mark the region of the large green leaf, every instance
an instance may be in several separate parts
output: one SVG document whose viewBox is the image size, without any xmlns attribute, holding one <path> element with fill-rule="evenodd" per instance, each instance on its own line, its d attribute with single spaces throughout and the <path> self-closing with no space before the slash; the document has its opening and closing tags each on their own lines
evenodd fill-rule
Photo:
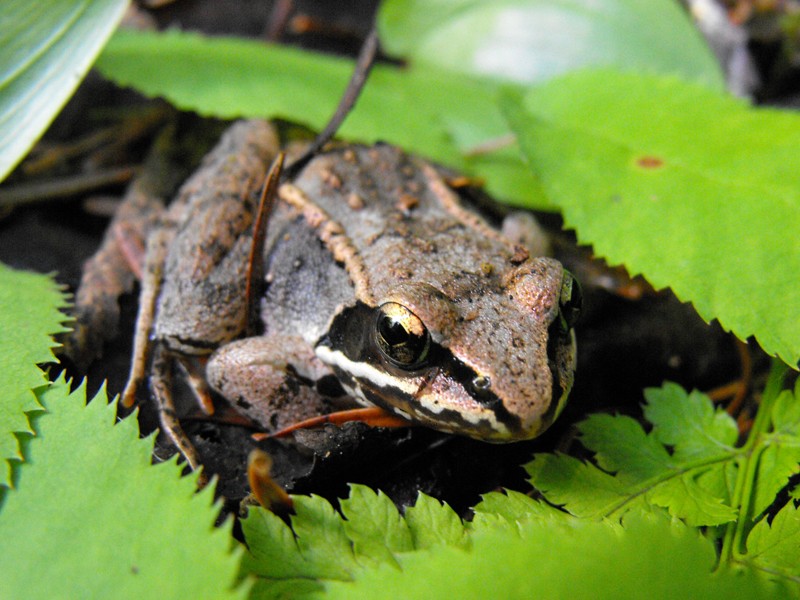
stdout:
<svg viewBox="0 0 800 600">
<path fill-rule="evenodd" d="M 353 65 L 349 60 L 286 47 L 232 38 L 211 38 L 173 31 L 167 33 L 118 31 L 96 64 L 102 73 L 121 85 L 132 86 L 148 96 L 163 96 L 179 108 L 221 118 L 254 117 L 279 117 L 320 129 L 332 115 L 352 73 Z M 375 66 L 361 98 L 341 128 L 342 137 L 361 142 L 388 141 L 486 180 L 488 189 L 498 197 L 540 208 L 546 204 L 537 184 L 513 147 L 478 156 L 468 156 L 468 151 L 476 145 L 508 133 L 508 127 L 496 104 L 496 84 L 432 69 L 405 70 L 390 66 Z"/>
<path fill-rule="evenodd" d="M 56 361 L 51 349 L 55 346 L 50 335 L 62 331 L 65 317 L 58 309 L 65 305 L 65 296 L 54 281 L 48 276 L 16 271 L 0 264 L 0 397 L 0 486 L 11 485 L 11 469 L 8 460 L 22 460 L 19 443 L 15 433 L 33 433 L 28 420 L 28 414 L 43 410 L 32 389 L 46 384 L 47 378 L 36 365 Z"/>
<path fill-rule="evenodd" d="M 173 461 L 151 466 L 153 437 L 141 441 L 135 416 L 116 423 L 116 404 L 107 404 L 104 390 L 87 406 L 84 387 L 70 395 L 68 385 L 61 379 L 39 395 L 46 412 L 35 421 L 36 436 L 27 447 L 26 464 L 17 489 L 8 492 L 0 517 L 0 598 L 243 598 L 247 591 L 244 587 L 234 588 L 239 553 L 231 551 L 230 526 L 214 528 L 219 506 L 214 506 L 212 487 L 196 494 L 196 477 L 181 478 L 181 468 Z"/>
<path fill-rule="evenodd" d="M 469 549 L 446 546 L 400 556 L 402 571 L 387 565 L 357 573 L 354 582 L 335 581 L 327 584 L 328 598 L 462 598 L 469 599 L 504 598 L 524 599 L 531 598 L 671 598 L 678 597 L 730 599 L 781 598 L 790 597 L 785 588 L 767 584 L 752 572 L 712 571 L 716 559 L 712 543 L 680 524 L 672 524 L 660 515 L 638 516 L 626 521 L 624 528 L 598 522 L 556 520 L 524 524 L 517 535 L 504 530 L 484 531 L 474 536 Z"/>
<path fill-rule="evenodd" d="M 754 336 L 766 351 L 795 366 L 800 358 L 800 286 L 797 282 L 800 265 L 800 119 L 795 113 L 751 107 L 740 101 L 673 78 L 596 71 L 570 75 L 533 90 L 522 100 L 509 93 L 502 103 L 525 154 L 551 200 L 562 207 L 567 225 L 576 229 L 580 242 L 590 244 L 613 264 L 624 264 L 631 274 L 642 273 L 656 288 L 671 287 L 680 299 L 692 302 L 704 320 L 716 319 L 742 339 Z"/>
<path fill-rule="evenodd" d="M 0 19 L 0 140 L 0 181 L 10 172 L 47 127 L 78 85 L 121 18 L 128 4 L 128 0 L 4 0 Z"/>
<path fill-rule="evenodd" d="M 621 522 L 580 520 L 518 493 L 491 493 L 476 509 L 476 524 L 463 524 L 448 507 L 422 495 L 403 517 L 385 497 L 360 486 L 351 486 L 351 496 L 341 502 L 346 521 L 321 497 L 295 497 L 298 510 L 289 523 L 260 508 L 251 509 L 243 527 L 249 550 L 243 561 L 243 572 L 258 577 L 251 598 L 317 598 L 321 596 L 368 598 L 485 598 L 634 597 L 645 580 L 651 597 L 673 597 L 675 589 L 692 597 L 785 597 L 785 589 L 767 586 L 750 568 L 734 574 L 722 567 L 712 574 L 717 557 L 713 543 L 679 522 L 672 522 L 660 511 L 636 511 L 625 516 Z M 429 534 L 414 534 L 414 529 L 425 522 Z M 797 570 L 789 568 L 783 575 L 788 578 Z"/>
<path fill-rule="evenodd" d="M 486 76 L 521 83 L 539 82 L 583 67 L 598 66 L 614 66 L 630 70 L 675 74 L 704 83 L 716 89 L 724 89 L 724 80 L 713 56 L 683 9 L 673 0 L 480 0 L 387 0 L 383 3 L 379 21 L 382 45 L 388 52 L 411 59 L 414 64 L 427 64 L 459 73 Z"/>
<path fill-rule="evenodd" d="M 643 65 L 661 72 L 681 73 L 721 88 L 721 78 L 707 50 L 678 8 L 666 0 L 642 8 L 628 0 L 604 0 L 603 7 L 588 9 L 560 1 L 547 8 L 543 2 L 472 2 L 450 5 L 441 1 L 432 5 L 391 3 L 382 12 L 383 36 L 387 45 L 409 52 L 418 40 L 412 30 L 436 37 L 435 48 L 419 52 L 425 58 L 404 69 L 383 65 L 376 66 L 357 106 L 340 129 L 341 136 L 363 142 L 388 141 L 485 180 L 488 190 L 500 199 L 533 208 L 551 208 L 537 181 L 521 163 L 515 147 L 478 151 L 508 137 L 508 126 L 499 113 L 495 100 L 497 81 L 508 82 L 502 72 L 476 70 L 466 63 L 455 70 L 452 61 L 431 59 L 449 54 L 438 50 L 456 45 L 446 37 L 456 32 L 455 41 L 473 50 L 476 44 L 498 42 L 474 35 L 475 23 L 507 19 L 519 12 L 526 16 L 547 9 L 567 18 L 569 45 L 582 40 L 577 23 L 582 19 L 589 21 L 591 31 L 608 43 L 602 64 Z M 210 38 L 177 32 L 120 32 L 114 37 L 97 64 L 102 72 L 119 84 L 132 86 L 149 96 L 162 96 L 179 107 L 216 117 L 281 117 L 319 129 L 334 111 L 352 71 L 351 61 L 273 45 L 229 38 Z M 524 31 L 517 27 L 513 45 L 504 37 L 510 55 L 503 65 L 533 64 L 526 55 L 536 30 Z M 593 37 L 570 68 L 591 62 L 596 55 Z M 554 53 L 565 55 L 561 45 Z M 654 47 L 654 38 L 664 43 Z M 545 53 L 545 63 L 553 57 Z M 486 10 L 492 18 L 484 20 Z"/>
</svg>

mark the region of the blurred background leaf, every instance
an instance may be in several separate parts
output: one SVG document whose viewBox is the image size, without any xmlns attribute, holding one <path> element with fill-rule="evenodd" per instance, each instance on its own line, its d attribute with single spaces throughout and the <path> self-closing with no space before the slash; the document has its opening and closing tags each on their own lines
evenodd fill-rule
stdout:
<svg viewBox="0 0 800 600">
<path fill-rule="evenodd" d="M 0 181 L 6 177 L 46 129 L 75 90 L 122 17 L 129 0 L 4 0 L 0 20 L 0 96 Z"/>
</svg>

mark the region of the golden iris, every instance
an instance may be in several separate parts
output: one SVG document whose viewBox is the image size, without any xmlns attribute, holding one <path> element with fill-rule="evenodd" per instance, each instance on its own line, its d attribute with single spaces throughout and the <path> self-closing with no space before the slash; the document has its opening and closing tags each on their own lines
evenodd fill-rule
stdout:
<svg viewBox="0 0 800 600">
<path fill-rule="evenodd" d="M 430 335 L 423 322 L 416 315 L 403 305 L 393 302 L 386 302 L 378 308 L 378 317 L 376 327 L 376 339 L 378 347 L 386 358 L 394 365 L 404 369 L 416 368 L 422 365 L 427 357 L 430 346 Z"/>
</svg>

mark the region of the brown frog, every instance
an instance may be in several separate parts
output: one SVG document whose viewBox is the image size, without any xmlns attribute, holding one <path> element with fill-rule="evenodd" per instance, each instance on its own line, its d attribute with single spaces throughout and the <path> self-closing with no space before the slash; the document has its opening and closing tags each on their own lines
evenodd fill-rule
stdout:
<svg viewBox="0 0 800 600">
<path fill-rule="evenodd" d="M 293 179 L 280 185 L 260 256 L 251 260 L 257 203 L 253 194 L 242 193 L 244 179 L 262 176 L 280 146 L 273 128 L 262 120 L 236 123 L 208 159 L 204 177 L 222 177 L 233 183 L 212 199 L 195 193 L 208 182 L 191 178 L 148 241 L 132 373 L 123 399 L 130 404 L 153 354 L 152 387 L 161 408 L 162 424 L 194 468 L 198 462 L 175 417 L 170 391 L 170 363 L 175 359 L 184 366 L 202 403 L 211 411 L 206 383 L 239 410 L 269 431 L 331 409 L 333 400 L 342 398 L 383 409 L 413 423 L 496 443 L 533 438 L 543 432 L 561 411 L 573 382 L 575 343 L 572 327 L 580 306 L 580 291 L 572 276 L 555 259 L 532 256 L 464 203 L 435 167 L 392 146 L 333 145 L 316 155 Z M 259 275 L 256 326 L 248 328 L 247 274 L 254 268 Z M 247 140 L 232 149 L 232 138 Z"/>
</svg>

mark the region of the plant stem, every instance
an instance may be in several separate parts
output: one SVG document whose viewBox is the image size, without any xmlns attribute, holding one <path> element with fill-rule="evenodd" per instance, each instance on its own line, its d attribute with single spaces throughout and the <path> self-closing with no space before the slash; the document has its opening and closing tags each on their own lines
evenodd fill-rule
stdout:
<svg viewBox="0 0 800 600">
<path fill-rule="evenodd" d="M 723 540 L 723 544 L 717 569 L 724 564 L 730 564 L 733 559 L 744 553 L 744 537 L 750 526 L 755 478 L 760 458 L 764 448 L 762 441 L 763 435 L 767 433 L 770 427 L 773 408 L 782 388 L 787 366 L 778 359 L 773 359 L 770 372 L 755 419 L 747 440 L 743 447 L 743 453 L 738 460 L 737 478 L 731 505 L 738 508 L 739 516 L 735 522 L 728 524 Z"/>
</svg>

